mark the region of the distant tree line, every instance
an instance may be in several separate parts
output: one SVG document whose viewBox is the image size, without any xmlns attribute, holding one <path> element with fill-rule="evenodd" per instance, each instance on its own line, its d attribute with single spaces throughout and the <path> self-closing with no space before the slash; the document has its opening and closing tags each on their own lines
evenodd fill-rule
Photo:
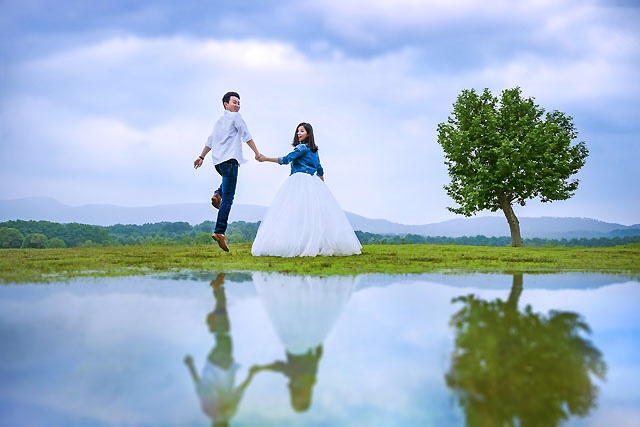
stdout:
<svg viewBox="0 0 640 427">
<path fill-rule="evenodd" d="M 193 226 L 186 222 L 169 222 L 149 223 L 141 225 L 124 225 L 100 226 L 72 223 L 63 224 L 46 221 L 33 221 L 17 220 L 13 221 L 0 222 L 0 248 L 58 248 L 88 246 L 159 245 L 203 245 L 214 244 L 211 234 L 215 226 L 215 222 L 207 221 Z M 427 236 L 413 234 L 399 235 L 388 235 L 356 231 L 356 235 L 362 244 L 387 244 L 391 245 L 414 244 L 442 244 L 484 246 L 510 246 L 512 237 L 488 237 L 483 235 L 459 237 Z M 529 238 L 523 239 L 523 245 L 531 247 L 575 246 L 592 247 L 616 246 L 633 243 L 640 243 L 640 235 L 610 237 L 559 239 Z M 237 221 L 229 224 L 226 235 L 228 243 L 253 242 L 260 224 Z"/>
<path fill-rule="evenodd" d="M 102 227 L 73 223 L 63 224 L 45 221 L 29 221 L 18 220 L 0 223 L 0 248 L 45 248 L 107 245 L 112 242 L 109 231 Z"/>
<path fill-rule="evenodd" d="M 412 234 L 402 235 L 385 235 L 356 231 L 356 234 L 362 244 L 391 244 L 395 245 L 410 244 L 445 244 L 479 246 L 511 246 L 512 241 L 511 237 L 507 236 L 496 237 L 492 236 L 488 237 L 483 235 L 455 237 L 437 236 L 425 236 Z M 605 247 L 616 246 L 635 243 L 640 243 L 640 235 L 633 235 L 631 236 L 619 236 L 611 237 L 558 239 L 536 238 L 526 238 L 522 239 L 524 246 L 531 247 L 552 247 L 556 246 L 569 247 Z"/>
<path fill-rule="evenodd" d="M 193 226 L 186 222 L 171 222 L 149 223 L 141 225 L 126 225 L 120 224 L 109 226 L 99 226 L 73 223 L 63 224 L 46 221 L 31 221 L 18 220 L 0 223 L 0 248 L 49 248 L 91 246 L 155 245 L 175 245 L 214 244 L 211 234 L 215 226 L 214 222 L 209 221 Z M 228 243 L 252 242 L 255 237 L 259 223 L 247 223 L 243 221 L 230 223 L 226 235 Z"/>
</svg>

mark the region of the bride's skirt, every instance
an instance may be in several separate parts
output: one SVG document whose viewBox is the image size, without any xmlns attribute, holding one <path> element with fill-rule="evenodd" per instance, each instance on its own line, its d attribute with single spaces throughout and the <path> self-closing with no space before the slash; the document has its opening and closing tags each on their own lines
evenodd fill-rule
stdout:
<svg viewBox="0 0 640 427">
<path fill-rule="evenodd" d="M 253 282 L 262 303 L 282 344 L 288 353 L 296 355 L 304 354 L 324 343 L 336 323 L 346 308 L 353 292 L 359 281 L 358 276 L 337 276 L 333 275 L 326 277 L 305 276 L 275 273 L 253 272 Z"/>
<path fill-rule="evenodd" d="M 252 255 L 257 256 L 276 256 L 287 257 L 324 255 L 322 256 L 360 254 L 361 245 L 343 211 L 324 182 L 317 177 L 304 173 L 294 173 L 288 177 L 280 189 L 261 223 L 252 247 Z"/>
</svg>

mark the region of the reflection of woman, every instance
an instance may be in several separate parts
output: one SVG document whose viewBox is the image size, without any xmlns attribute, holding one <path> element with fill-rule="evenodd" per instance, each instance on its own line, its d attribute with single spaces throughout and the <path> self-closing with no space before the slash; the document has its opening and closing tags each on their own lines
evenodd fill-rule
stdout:
<svg viewBox="0 0 640 427">
<path fill-rule="evenodd" d="M 326 277 L 294 276 L 272 273 L 255 273 L 253 277 L 255 286 L 276 331 L 285 348 L 286 361 L 278 361 L 252 368 L 253 372 L 268 370 L 281 373 L 287 377 L 292 407 L 297 411 L 307 410 L 311 404 L 313 387 L 315 383 L 319 362 L 323 353 L 323 343 L 348 302 L 357 282 L 356 277 Z"/>
<path fill-rule="evenodd" d="M 235 388 L 236 374 L 239 366 L 233 359 L 233 348 L 230 332 L 230 324 L 226 306 L 226 297 L 223 285 L 225 275 L 221 272 L 211 284 L 216 302 L 215 308 L 207 317 L 207 323 L 210 331 L 215 335 L 216 343 L 208 356 L 201 377 L 197 374 L 192 357 L 188 354 L 184 360 L 194 381 L 202 409 L 213 420 L 213 426 L 218 427 L 228 426 L 228 422 L 236 412 L 240 401 L 256 370 L 251 370 L 248 376 L 239 386 Z"/>
<path fill-rule="evenodd" d="M 316 378 L 318 366 L 322 353 L 322 344 L 313 349 L 309 349 L 306 353 L 297 355 L 287 352 L 286 357 L 287 361 L 277 361 L 267 365 L 259 365 L 251 369 L 253 373 L 264 370 L 282 373 L 289 379 L 288 385 L 292 407 L 299 412 L 307 410 L 311 405 L 313 387 L 316 382 Z"/>
</svg>

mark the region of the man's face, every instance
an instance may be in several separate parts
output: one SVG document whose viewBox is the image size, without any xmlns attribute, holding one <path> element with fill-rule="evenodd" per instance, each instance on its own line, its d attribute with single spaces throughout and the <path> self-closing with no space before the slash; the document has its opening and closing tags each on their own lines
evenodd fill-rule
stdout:
<svg viewBox="0 0 640 427">
<path fill-rule="evenodd" d="M 230 100 L 228 103 L 224 103 L 225 109 L 226 109 L 231 112 L 238 112 L 240 108 L 240 99 L 234 96 L 230 96 Z"/>
</svg>

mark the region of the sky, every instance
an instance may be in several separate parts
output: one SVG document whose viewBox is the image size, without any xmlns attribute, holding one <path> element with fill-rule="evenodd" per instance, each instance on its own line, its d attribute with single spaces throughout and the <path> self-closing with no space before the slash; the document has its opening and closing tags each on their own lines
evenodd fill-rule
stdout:
<svg viewBox="0 0 640 427">
<path fill-rule="evenodd" d="M 585 165 L 575 176 L 581 183 L 573 198 L 548 204 L 533 200 L 514 209 L 519 217 L 553 216 L 590 218 L 627 225 L 640 223 L 640 4 L 639 0 L 492 0 L 275 0 L 198 1 L 149 0 L 94 2 L 79 0 L 0 0 L 0 200 L 48 196 L 68 205 L 107 204 L 122 206 L 151 206 L 181 203 L 206 203 L 220 180 L 209 157 L 198 171 L 192 167 L 222 110 L 222 94 L 231 90 L 241 93 L 241 112 L 261 153 L 274 157 L 288 154 L 296 125 L 304 121 L 313 124 L 328 187 L 344 210 L 370 218 L 380 218 L 404 224 L 427 224 L 459 217 L 446 209 L 456 205 L 443 188 L 450 181 L 437 138 L 437 124 L 447 120 L 458 95 L 465 89 L 490 90 L 494 95 L 517 86 L 546 111 L 560 110 L 571 117 L 590 154 Z M 256 162 L 246 146 L 247 163 L 241 166 L 235 203 L 269 206 L 290 171 L 288 166 Z M 478 216 L 503 214 L 481 211 Z"/>
</svg>

